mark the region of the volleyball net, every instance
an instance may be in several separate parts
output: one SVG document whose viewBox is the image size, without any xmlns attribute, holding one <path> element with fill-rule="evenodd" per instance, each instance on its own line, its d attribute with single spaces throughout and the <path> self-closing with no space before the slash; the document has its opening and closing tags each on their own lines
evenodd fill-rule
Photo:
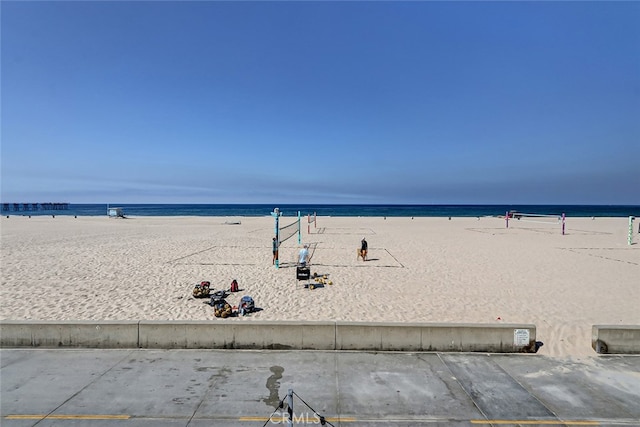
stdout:
<svg viewBox="0 0 640 427">
<path fill-rule="evenodd" d="M 288 225 L 279 227 L 278 232 L 278 243 L 282 243 L 286 241 L 297 234 L 300 235 L 300 222 L 299 218 L 292 223 Z"/>
<path fill-rule="evenodd" d="M 308 234 L 311 234 L 311 226 L 313 223 L 313 229 L 317 228 L 317 217 L 315 212 L 312 214 L 308 214 L 307 217 L 307 230 Z"/>
<path fill-rule="evenodd" d="M 566 217 L 564 213 L 560 214 L 547 214 L 527 213 L 512 211 L 508 211 L 505 215 L 506 228 L 521 223 L 532 223 L 544 226 L 559 227 L 563 236 L 565 233 L 565 223 Z"/>
</svg>

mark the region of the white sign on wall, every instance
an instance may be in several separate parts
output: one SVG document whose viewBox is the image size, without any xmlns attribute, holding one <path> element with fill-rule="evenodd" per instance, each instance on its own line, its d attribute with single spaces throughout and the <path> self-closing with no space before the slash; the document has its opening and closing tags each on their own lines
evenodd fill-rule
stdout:
<svg viewBox="0 0 640 427">
<path fill-rule="evenodd" d="M 530 341 L 530 333 L 529 329 L 514 329 L 514 345 L 517 346 L 525 346 L 529 345 Z"/>
</svg>

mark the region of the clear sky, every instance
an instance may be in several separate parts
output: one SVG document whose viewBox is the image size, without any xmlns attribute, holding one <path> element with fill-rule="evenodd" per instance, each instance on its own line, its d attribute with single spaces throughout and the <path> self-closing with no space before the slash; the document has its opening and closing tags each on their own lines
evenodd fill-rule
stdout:
<svg viewBox="0 0 640 427">
<path fill-rule="evenodd" d="M 1 1 L 1 195 L 4 202 L 135 203 L 221 203 L 598 204 L 640 204 L 640 2 L 306 2 L 168 2 L 126 1 L 23 2 Z"/>
</svg>

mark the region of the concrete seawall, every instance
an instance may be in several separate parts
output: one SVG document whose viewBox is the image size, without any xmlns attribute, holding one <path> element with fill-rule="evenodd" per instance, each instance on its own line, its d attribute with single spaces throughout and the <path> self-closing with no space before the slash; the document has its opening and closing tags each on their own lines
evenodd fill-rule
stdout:
<svg viewBox="0 0 640 427">
<path fill-rule="evenodd" d="M 198 349 L 204 348 L 227 349 L 296 349 L 388 351 L 490 352 L 496 353 L 535 352 L 536 326 L 529 324 L 445 324 L 411 323 L 337 322 L 262 321 L 239 322 L 235 321 L 109 321 L 99 322 L 77 321 L 52 322 L 37 321 L 1 321 L 0 326 L 0 347 L 60 347 Z"/>
<path fill-rule="evenodd" d="M 604 354 L 640 354 L 640 325 L 594 325 L 592 328 L 592 347 L 597 353 Z"/>
<path fill-rule="evenodd" d="M 138 322 L 126 321 L 92 322 L 70 321 L 49 322 L 45 321 L 1 321 L 0 326 L 0 347 L 76 347 L 99 348 L 138 348 Z"/>
</svg>

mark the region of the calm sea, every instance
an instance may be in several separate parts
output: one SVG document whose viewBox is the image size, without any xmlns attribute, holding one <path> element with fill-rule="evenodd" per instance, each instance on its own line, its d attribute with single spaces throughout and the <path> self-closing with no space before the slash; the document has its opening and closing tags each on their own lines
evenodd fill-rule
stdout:
<svg viewBox="0 0 640 427">
<path fill-rule="evenodd" d="M 324 205 L 294 204 L 277 205 L 255 204 L 110 204 L 109 207 L 120 207 L 127 216 L 269 216 L 276 206 L 285 216 L 295 216 L 299 210 L 304 215 L 315 212 L 319 216 L 336 216 L 355 217 L 359 216 L 396 217 L 467 217 L 503 215 L 508 211 L 538 214 L 550 214 L 554 215 L 563 213 L 570 217 L 617 217 L 640 216 L 640 205 L 338 205 L 328 204 Z M 37 211 L 30 204 L 26 210 L 23 204 L 16 205 L 12 204 L 2 204 L 2 215 L 50 215 L 107 216 L 107 204 L 69 204 L 66 209 L 44 209 L 40 204 Z"/>
</svg>

